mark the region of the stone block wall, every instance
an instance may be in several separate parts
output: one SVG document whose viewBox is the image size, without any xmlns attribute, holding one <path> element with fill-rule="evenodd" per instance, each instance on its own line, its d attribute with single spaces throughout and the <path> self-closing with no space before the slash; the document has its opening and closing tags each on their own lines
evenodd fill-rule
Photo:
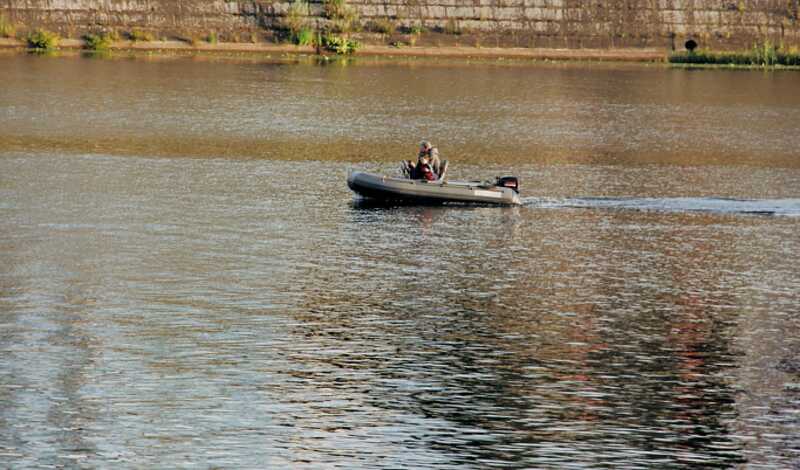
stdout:
<svg viewBox="0 0 800 470">
<path fill-rule="evenodd" d="M 348 4 L 357 11 L 361 23 L 366 26 L 375 21 L 390 21 L 399 28 L 417 26 L 444 34 L 482 35 L 507 38 L 497 44 L 531 47 L 649 47 L 682 48 L 684 39 L 693 38 L 703 46 L 724 49 L 749 47 L 758 42 L 767 40 L 787 46 L 800 45 L 800 25 L 798 19 L 798 0 L 425 0 L 348 0 Z M 74 36 L 89 30 L 137 28 L 149 29 L 160 36 L 183 31 L 231 33 L 245 32 L 268 33 L 279 27 L 291 3 L 287 1 L 155 0 L 0 0 L 0 12 L 6 19 L 29 28 L 44 27 Z M 325 24 L 323 0 L 313 0 L 308 3 L 308 19 L 313 25 Z"/>
</svg>

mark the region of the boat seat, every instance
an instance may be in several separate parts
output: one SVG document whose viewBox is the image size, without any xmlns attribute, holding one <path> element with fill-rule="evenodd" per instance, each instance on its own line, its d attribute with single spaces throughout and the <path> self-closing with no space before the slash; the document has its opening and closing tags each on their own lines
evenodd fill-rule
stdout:
<svg viewBox="0 0 800 470">
<path fill-rule="evenodd" d="M 412 179 L 413 173 L 413 171 L 409 161 L 403 160 L 401 163 L 401 173 L 404 177 L 408 179 Z"/>
<path fill-rule="evenodd" d="M 437 182 L 442 182 L 445 180 L 448 167 L 448 160 L 442 160 L 440 167 L 440 173 L 438 173 L 438 177 L 436 181 Z"/>
</svg>

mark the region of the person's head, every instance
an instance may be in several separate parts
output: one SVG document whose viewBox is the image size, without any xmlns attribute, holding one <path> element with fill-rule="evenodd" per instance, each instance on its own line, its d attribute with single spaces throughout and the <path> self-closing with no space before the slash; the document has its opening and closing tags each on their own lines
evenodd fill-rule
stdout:
<svg viewBox="0 0 800 470">
<path fill-rule="evenodd" d="M 432 146 L 430 142 L 426 140 L 422 140 L 420 144 L 420 150 L 423 151 L 427 152 L 428 151 L 432 148 Z"/>
<path fill-rule="evenodd" d="M 429 152 L 432 158 L 437 157 L 439 156 L 439 152 L 437 148 L 431 148 Z"/>
</svg>

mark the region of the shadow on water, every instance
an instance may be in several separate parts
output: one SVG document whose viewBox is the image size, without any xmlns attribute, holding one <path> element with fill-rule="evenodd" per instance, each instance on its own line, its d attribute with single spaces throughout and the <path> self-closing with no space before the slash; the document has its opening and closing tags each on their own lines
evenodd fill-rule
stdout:
<svg viewBox="0 0 800 470">
<path fill-rule="evenodd" d="M 412 207 L 450 208 L 464 210 L 472 210 L 489 207 L 497 208 L 498 207 L 508 209 L 510 206 L 498 206 L 494 204 L 481 204 L 471 203 L 471 204 L 432 202 L 428 201 L 421 202 L 415 201 L 387 201 L 374 199 L 355 197 L 351 203 L 351 208 L 358 210 L 369 210 L 392 209 Z"/>
<path fill-rule="evenodd" d="M 81 58 L 92 60 L 111 60 L 116 58 L 113 53 L 109 50 L 83 50 L 80 54 Z"/>
<path fill-rule="evenodd" d="M 351 208 L 358 210 L 390 210 L 399 208 L 420 206 L 421 207 L 443 207 L 441 203 L 437 204 L 428 202 L 428 203 L 396 201 L 387 201 L 374 199 L 355 197 L 351 203 Z"/>
</svg>

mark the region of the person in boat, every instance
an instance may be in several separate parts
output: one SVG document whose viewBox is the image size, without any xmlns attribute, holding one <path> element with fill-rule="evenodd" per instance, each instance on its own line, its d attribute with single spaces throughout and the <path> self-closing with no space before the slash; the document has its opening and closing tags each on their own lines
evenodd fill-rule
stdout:
<svg viewBox="0 0 800 470">
<path fill-rule="evenodd" d="M 439 156 L 439 152 L 437 148 L 432 145 L 429 141 L 423 140 L 420 144 L 420 149 L 418 155 L 418 159 L 423 156 L 427 156 L 434 172 L 438 175 L 441 169 L 441 164 Z"/>
<path fill-rule="evenodd" d="M 413 179 L 420 179 L 428 181 L 435 181 L 438 179 L 438 175 L 433 171 L 433 167 L 430 162 L 430 158 L 426 155 L 424 155 L 419 158 L 419 160 L 415 168 L 417 177 Z"/>
<path fill-rule="evenodd" d="M 428 141 L 424 140 L 420 142 L 420 148 L 418 154 L 418 159 L 422 158 L 424 156 L 430 156 L 431 152 L 433 148 L 432 144 Z"/>
<path fill-rule="evenodd" d="M 438 148 L 432 147 L 429 153 L 430 164 L 434 172 L 439 178 L 443 178 L 445 173 L 446 167 L 446 161 L 440 160 Z"/>
<path fill-rule="evenodd" d="M 434 180 L 443 178 L 446 171 L 447 162 L 442 163 L 439 157 L 439 152 L 437 148 L 432 145 L 429 141 L 423 140 L 420 144 L 420 149 L 418 153 L 418 159 L 417 163 L 410 161 L 404 161 L 402 165 L 402 170 L 405 175 L 411 179 L 427 179 L 426 175 L 420 172 L 420 164 L 424 158 L 435 176 Z"/>
<path fill-rule="evenodd" d="M 410 179 L 433 181 L 437 180 L 439 176 L 433 169 L 430 157 L 426 155 L 421 155 L 416 163 L 409 161 L 404 161 L 402 164 L 402 171 L 405 176 Z"/>
</svg>

